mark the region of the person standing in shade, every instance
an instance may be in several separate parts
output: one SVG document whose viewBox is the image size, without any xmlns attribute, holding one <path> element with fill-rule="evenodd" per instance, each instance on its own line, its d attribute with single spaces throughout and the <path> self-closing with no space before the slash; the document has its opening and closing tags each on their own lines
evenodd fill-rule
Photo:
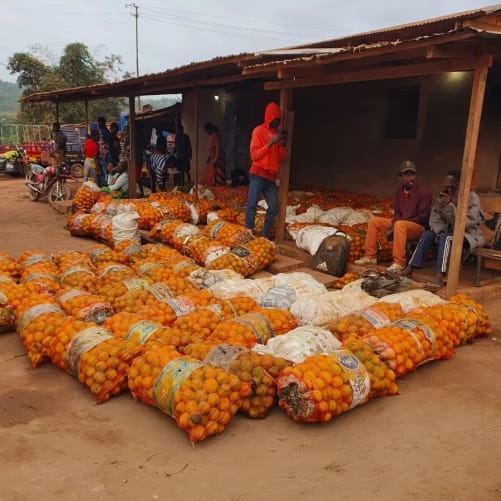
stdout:
<svg viewBox="0 0 501 501">
<path fill-rule="evenodd" d="M 437 289 L 443 286 L 451 251 L 458 199 L 460 176 L 460 170 L 452 170 L 447 173 L 439 194 L 432 207 L 429 222 L 430 230 L 423 233 L 404 273 L 408 276 L 412 276 L 413 270 L 422 267 L 431 249 L 435 246 L 437 255 L 434 280 L 428 287 Z M 463 260 L 475 249 L 485 245 L 485 238 L 480 228 L 482 217 L 479 195 L 471 190 L 468 196 L 468 205 L 463 246 Z"/>
<path fill-rule="evenodd" d="M 200 182 L 200 184 L 211 186 L 222 185 L 226 185 L 226 176 L 225 153 L 222 145 L 221 136 L 218 128 L 213 123 L 208 122 L 204 124 L 204 129 L 208 136 L 208 157 L 205 171 L 203 177 Z"/>
<path fill-rule="evenodd" d="M 183 125 L 180 122 L 177 127 L 175 138 L 175 153 L 177 168 L 182 173 L 183 179 L 183 183 L 187 180 L 189 184 L 191 181 L 190 169 L 192 156 L 192 148 L 190 138 L 184 131 Z"/>
<path fill-rule="evenodd" d="M 394 214 L 393 219 L 379 217 L 375 217 L 369 220 L 364 246 L 365 255 L 361 258 L 354 261 L 355 265 L 377 265 L 377 254 L 378 236 L 386 233 L 387 241 L 393 241 L 393 264 L 386 269 L 391 274 L 400 274 L 404 271 L 406 264 L 406 246 L 408 240 L 416 240 L 424 233 L 430 216 L 431 196 L 427 190 L 416 182 L 416 167 L 413 161 L 405 161 L 400 165 L 399 182 L 399 187 L 395 195 L 393 204 Z"/>
<path fill-rule="evenodd" d="M 60 124 L 58 122 L 54 122 L 52 128 L 51 136 L 53 140 L 54 144 L 54 157 L 58 165 L 62 164 L 67 151 L 67 137 L 60 128 Z"/>
<path fill-rule="evenodd" d="M 111 135 L 109 130 L 106 125 L 106 121 L 105 117 L 97 117 L 97 123 L 98 127 L 97 129 L 99 136 L 99 157 L 98 180 L 98 184 L 101 186 L 106 186 L 107 182 L 108 171 L 109 155 L 111 140 Z"/>
<path fill-rule="evenodd" d="M 154 150 L 150 157 L 150 171 L 152 192 L 156 192 L 158 187 L 158 191 L 165 191 L 165 185 L 167 177 L 167 156 L 166 151 L 167 143 L 165 138 L 161 133 L 157 138 L 156 145 Z"/>
<path fill-rule="evenodd" d="M 249 189 L 245 220 L 246 228 L 253 233 L 255 225 L 256 208 L 260 198 L 264 196 L 267 205 L 267 209 L 263 229 L 263 236 L 269 238 L 273 224 L 279 211 L 278 191 L 276 181 L 280 165 L 286 154 L 286 147 L 287 133 L 279 131 L 281 120 L 281 111 L 277 103 L 271 102 L 265 107 L 264 122 L 253 130 L 250 145 L 250 155 L 252 162 L 250 170 Z"/>
<path fill-rule="evenodd" d="M 93 130 L 90 134 L 86 140 L 83 147 L 85 157 L 84 164 L 84 182 L 89 181 L 97 183 L 97 171 L 99 167 L 99 147 L 98 142 L 99 136 L 97 130 Z"/>
</svg>

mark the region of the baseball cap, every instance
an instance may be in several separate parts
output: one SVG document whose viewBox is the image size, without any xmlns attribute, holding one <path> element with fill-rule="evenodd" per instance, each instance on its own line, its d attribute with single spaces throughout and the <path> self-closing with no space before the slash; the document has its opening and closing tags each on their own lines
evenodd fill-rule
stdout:
<svg viewBox="0 0 501 501">
<path fill-rule="evenodd" d="M 400 172 L 401 174 L 405 172 L 410 171 L 414 173 L 416 173 L 416 166 L 414 162 L 409 160 L 406 160 L 400 164 Z"/>
</svg>

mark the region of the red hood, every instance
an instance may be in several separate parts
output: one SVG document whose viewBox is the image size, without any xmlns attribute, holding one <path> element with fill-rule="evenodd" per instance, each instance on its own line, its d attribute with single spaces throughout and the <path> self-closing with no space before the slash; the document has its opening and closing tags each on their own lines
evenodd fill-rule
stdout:
<svg viewBox="0 0 501 501">
<path fill-rule="evenodd" d="M 267 127 L 269 127 L 270 122 L 277 118 L 281 118 L 281 112 L 280 108 L 276 103 L 272 102 L 271 102 L 266 106 L 265 111 L 265 115 L 264 122 Z"/>
</svg>

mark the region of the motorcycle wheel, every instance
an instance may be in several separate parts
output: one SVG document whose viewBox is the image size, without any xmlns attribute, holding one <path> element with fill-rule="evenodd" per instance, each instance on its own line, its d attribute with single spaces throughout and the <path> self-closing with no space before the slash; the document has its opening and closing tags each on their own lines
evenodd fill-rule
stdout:
<svg viewBox="0 0 501 501">
<path fill-rule="evenodd" d="M 35 184 L 36 182 L 34 176 L 30 174 L 26 176 L 26 180 L 25 184 L 26 184 L 28 189 L 27 194 L 31 201 L 36 201 L 40 198 L 41 194 L 30 186 L 30 182 L 31 183 Z"/>
<path fill-rule="evenodd" d="M 29 187 L 28 188 L 28 197 L 29 197 L 31 201 L 37 201 L 39 198 L 40 197 L 40 193 Z"/>
<path fill-rule="evenodd" d="M 48 199 L 51 204 L 58 201 L 63 201 L 71 199 L 71 191 L 69 187 L 65 184 L 61 183 L 55 183 L 51 188 L 48 194 Z"/>
<path fill-rule="evenodd" d="M 84 176 L 84 167 L 82 163 L 81 163 L 78 162 L 71 165 L 71 174 L 73 177 L 80 178 Z"/>
</svg>

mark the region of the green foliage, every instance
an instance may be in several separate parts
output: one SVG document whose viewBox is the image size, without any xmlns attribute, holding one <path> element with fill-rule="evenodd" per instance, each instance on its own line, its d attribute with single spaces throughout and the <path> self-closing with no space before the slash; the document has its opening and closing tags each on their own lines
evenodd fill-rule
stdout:
<svg viewBox="0 0 501 501">
<path fill-rule="evenodd" d="M 18 100 L 21 96 L 21 89 L 15 84 L 10 82 L 0 81 L 0 121 L 4 119 L 7 120 L 12 121 L 18 109 L 19 105 Z"/>
<path fill-rule="evenodd" d="M 141 105 L 149 104 L 156 110 L 164 108 L 169 107 L 181 101 L 181 97 L 177 98 L 173 97 L 151 98 L 145 97 L 141 97 Z"/>
<path fill-rule="evenodd" d="M 38 92 L 48 92 L 60 89 L 106 83 L 108 79 L 119 75 L 122 62 L 121 57 L 116 55 L 107 56 L 103 61 L 96 61 L 91 55 L 86 45 L 82 43 L 73 43 L 66 46 L 61 57 L 57 63 L 50 63 L 50 59 L 41 48 L 34 47 L 30 53 L 15 53 L 9 60 L 8 68 L 12 74 L 18 74 L 17 81 L 19 87 L 23 88 L 22 95 L 26 96 Z M 21 103 L 18 119 L 27 124 L 49 124 L 56 120 L 56 106 L 50 102 L 39 102 L 35 103 Z M 124 99 L 107 99 L 89 101 L 89 120 L 94 121 L 99 116 L 104 116 L 110 120 L 117 120 L 120 112 L 124 105 Z M 83 102 L 61 103 L 59 109 L 59 122 L 64 123 L 80 123 L 85 121 L 85 106 Z"/>
</svg>

